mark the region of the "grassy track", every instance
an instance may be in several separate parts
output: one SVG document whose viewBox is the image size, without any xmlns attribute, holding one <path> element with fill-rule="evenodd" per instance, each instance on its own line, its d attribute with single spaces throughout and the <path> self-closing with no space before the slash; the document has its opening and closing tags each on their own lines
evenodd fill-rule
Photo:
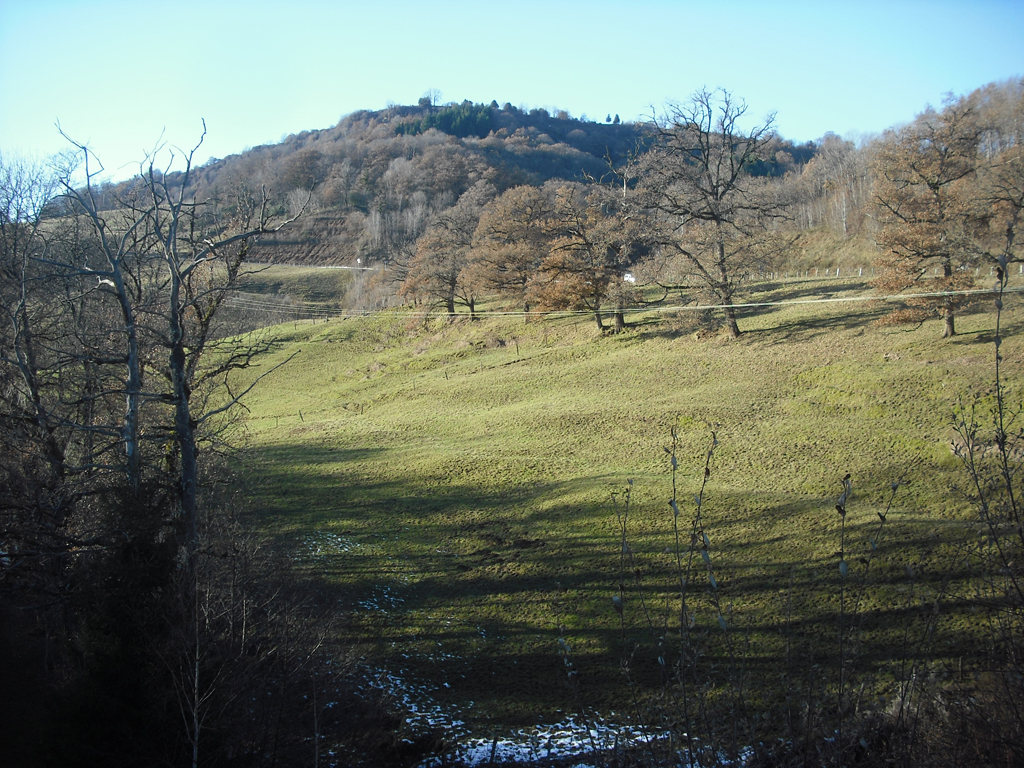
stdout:
<svg viewBox="0 0 1024 768">
<path fill-rule="evenodd" d="M 287 297 L 305 304 L 331 309 L 336 307 L 351 283 L 353 274 L 351 270 L 277 265 L 250 265 L 248 271 L 240 281 L 239 288 L 244 292 L 270 296 Z"/>
<path fill-rule="evenodd" d="M 731 664 L 751 674 L 750 700 L 767 699 L 794 667 L 834 662 L 838 596 L 839 517 L 833 509 L 843 475 L 851 472 L 855 493 L 847 520 L 847 552 L 855 585 L 893 481 L 905 476 L 867 578 L 859 669 L 879 671 L 870 685 L 883 685 L 950 564 L 952 547 L 965 536 L 969 507 L 949 488 L 962 479 L 950 450 L 952 414 L 959 398 L 991 392 L 994 314 L 982 309 L 959 320 L 960 336 L 943 342 L 938 319 L 915 329 L 873 327 L 882 309 L 866 302 L 762 308 L 741 316 L 742 339 L 693 334 L 693 313 L 653 312 L 635 316 L 627 333 L 600 337 L 589 318 L 555 318 L 527 323 L 515 316 L 430 324 L 399 314 L 278 326 L 278 360 L 301 350 L 293 361 L 265 379 L 247 400 L 246 431 L 263 525 L 338 594 L 345 641 L 379 665 L 426 684 L 471 723 L 524 724 L 575 709 L 557 639 L 570 643 L 584 703 L 605 711 L 626 708 L 629 696 L 620 661 L 630 654 L 630 676 L 647 684 L 657 683 L 658 638 L 680 622 L 673 595 L 671 479 L 666 448 L 678 427 L 682 517 L 692 516 L 712 427 L 719 437 L 703 507 L 721 599 L 742 660 Z M 866 285 L 832 280 L 770 286 L 754 300 L 866 296 Z M 1005 372 L 1017 402 L 1024 363 L 1021 299 L 1014 293 L 1006 310 Z M 914 651 L 957 659 L 969 646 L 970 620 L 952 610 L 941 646 L 914 645 Z M 628 478 L 633 480 L 627 531 L 640 573 L 620 573 L 620 524 Z M 698 627 L 718 628 L 706 583 L 694 603 Z M 622 582 L 627 592 L 624 628 L 610 601 Z M 711 660 L 727 652 L 723 641 L 709 635 Z M 641 596 L 654 626 L 642 617 Z"/>
</svg>

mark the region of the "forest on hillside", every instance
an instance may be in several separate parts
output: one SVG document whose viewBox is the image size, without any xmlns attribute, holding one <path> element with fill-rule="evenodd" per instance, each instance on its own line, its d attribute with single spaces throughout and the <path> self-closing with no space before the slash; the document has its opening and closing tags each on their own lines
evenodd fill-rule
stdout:
<svg viewBox="0 0 1024 768">
<path fill-rule="evenodd" d="M 943 336 L 951 338 L 983 270 L 1004 289 L 1008 272 L 1024 262 L 1019 238 L 1024 212 L 1024 81 L 1014 80 L 978 88 L 858 146 L 833 134 L 800 146 L 778 137 L 773 117 L 754 118 L 741 98 L 724 90 L 701 90 L 645 123 L 597 122 L 506 105 L 422 102 L 347 115 L 338 125 L 200 165 L 195 150 L 172 169 L 144 162 L 137 178 L 102 185 L 88 148 L 79 144 L 52 166 L 0 158 L 0 501 L 0 681 L 25 695 L 0 718 L 0 735 L 17 743 L 14 759 L 26 765 L 300 765 L 325 722 L 308 723 L 305 692 L 320 696 L 335 618 L 317 585 L 290 577 L 289 560 L 264 548 L 245 515 L 253 501 L 232 469 L 230 427 L 247 394 L 276 369 L 258 367 L 277 343 L 265 333 L 231 336 L 219 320 L 255 262 L 360 267 L 342 303 L 349 310 L 375 310 L 412 302 L 440 321 L 477 317 L 482 303 L 525 315 L 563 310 L 588 313 L 601 331 L 626 329 L 628 312 L 674 290 L 714 307 L 714 330 L 733 338 L 744 332 L 737 312 L 751 276 L 820 265 L 821 244 L 855 243 L 874 260 L 878 294 L 909 294 L 884 321 L 916 324 L 940 317 Z M 429 745 L 402 745 L 391 712 L 345 691 L 351 709 L 331 715 L 354 733 L 389 733 L 388 752 L 398 763 L 429 753 Z M 1004 593 L 1013 641 L 1020 642 L 1020 496 L 1012 496 L 994 537 L 1008 547 L 1002 566 L 1017 590 Z M 1007 431 L 1001 427 L 994 446 L 1009 458 Z M 1004 479 L 1013 491 L 1020 482 L 1007 465 Z"/>
<path fill-rule="evenodd" d="M 307 132 L 188 170 L 188 194 L 209 201 L 210 215 L 232 216 L 231 198 L 268 189 L 276 215 L 303 214 L 287 231 L 264 233 L 248 255 L 250 262 L 359 267 L 358 280 L 343 302 L 345 309 L 370 310 L 410 301 L 449 313 L 474 312 L 479 298 L 500 296 L 507 308 L 591 310 L 599 326 L 610 316 L 621 329 L 624 311 L 651 294 L 645 288 L 685 289 L 702 302 L 731 306 L 744 278 L 781 270 L 840 265 L 820 263 L 822 241 L 878 262 L 880 291 L 898 295 L 922 277 L 924 265 L 941 270 L 944 288 L 966 289 L 982 261 L 992 265 L 1005 240 L 1006 201 L 987 206 L 993 196 L 1009 199 L 1006 156 L 1019 148 L 1021 82 L 991 84 L 922 113 L 913 122 L 856 144 L 833 134 L 797 146 L 777 135 L 773 115 L 757 120 L 739 97 L 724 91 L 702 91 L 642 123 L 623 123 L 609 114 L 603 123 L 572 117 L 564 111 L 521 110 L 509 104 L 438 103 L 428 94 L 415 105 L 352 113 L 332 128 Z M 137 180 L 91 189 L 99 209 L 115 208 L 133 195 Z M 919 320 L 936 307 L 909 306 L 892 319 Z M 183 174 L 171 170 L 165 180 L 174 188 Z M 734 335 L 740 331 L 727 310 L 726 322 Z M 896 231 L 913 232 L 913 244 Z"/>
<path fill-rule="evenodd" d="M 506 103 L 503 107 L 466 102 L 433 106 L 427 96 L 416 106 L 392 106 L 385 110 L 352 112 L 332 128 L 291 135 L 278 144 L 258 147 L 193 168 L 189 176 L 190 190 L 214 204 L 238 187 L 270 189 L 280 209 L 295 209 L 313 192 L 302 223 L 277 237 L 263 239 L 253 257 L 302 264 L 403 264 L 411 256 L 416 241 L 436 218 L 453 207 L 474 186 L 487 187 L 481 202 L 515 187 L 610 181 L 616 168 L 628 158 L 644 152 L 652 137 L 653 123 L 623 123 L 609 115 L 606 123 L 574 118 L 559 109 L 553 114 L 542 108 L 525 111 Z M 756 162 L 755 173 L 779 176 L 799 168 L 817 151 L 813 143 L 797 146 L 773 135 Z M 98 184 L 94 192 L 100 209 L 115 207 L 136 182 Z M 170 182 L 181 177 L 172 171 L 167 175 Z"/>
</svg>

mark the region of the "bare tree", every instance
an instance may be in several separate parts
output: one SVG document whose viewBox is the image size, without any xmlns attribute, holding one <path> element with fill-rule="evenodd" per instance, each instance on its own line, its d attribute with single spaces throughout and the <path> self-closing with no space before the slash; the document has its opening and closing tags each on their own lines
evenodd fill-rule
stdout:
<svg viewBox="0 0 1024 768">
<path fill-rule="evenodd" d="M 515 298 L 521 302 L 525 312 L 529 313 L 528 285 L 548 247 L 548 221 L 552 210 L 549 198 L 544 189 L 524 185 L 510 189 L 491 202 L 483 212 L 473 239 L 473 249 L 471 255 L 470 282 L 482 292 L 492 291 Z"/>
<path fill-rule="evenodd" d="M 1017 234 L 1024 221 L 1024 80 L 1016 80 L 996 86 L 989 86 L 972 95 L 980 102 L 979 110 L 985 130 L 980 150 L 985 160 L 981 170 L 980 193 L 986 205 L 992 209 L 986 248 L 986 257 L 1000 264 L 998 269 L 1005 271 L 1010 263 L 1024 261 Z"/>
<path fill-rule="evenodd" d="M 439 89 L 433 88 L 429 88 L 419 100 L 419 105 L 430 109 L 431 111 L 439 105 L 442 97 L 442 93 Z"/>
<path fill-rule="evenodd" d="M 651 239 L 677 261 L 724 309 L 728 330 L 735 337 L 740 335 L 734 304 L 740 270 L 776 255 L 786 242 L 773 232 L 775 222 L 787 218 L 787 199 L 768 179 L 751 176 L 749 165 L 767 157 L 768 144 L 774 137 L 774 114 L 748 130 L 740 126 L 748 107 L 725 90 L 709 91 L 705 89 L 695 93 L 687 103 L 671 105 L 664 116 L 656 122 L 656 137 L 649 151 L 639 159 L 639 177 L 634 196 L 635 204 L 653 213 Z"/>
<path fill-rule="evenodd" d="M 210 656 L 210 642 L 222 642 L 202 615 L 220 585 L 201 568 L 212 513 L 201 504 L 200 487 L 209 474 L 202 452 L 224 419 L 254 383 L 235 387 L 232 373 L 251 365 L 267 344 L 218 337 L 214 319 L 245 268 L 248 253 L 259 238 L 289 224 L 296 217 L 274 218 L 269 193 L 240 187 L 221 194 L 215 206 L 196 196 L 192 162 L 201 142 L 188 152 L 171 151 L 166 167 L 157 167 L 163 146 L 146 159 L 135 179 L 112 190 L 96 182 L 103 169 L 85 146 L 71 142 L 82 161 L 81 172 L 66 163 L 53 172 L 0 159 L 0 418 L 5 436 L 0 455 L 0 597 L 6 604 L 14 587 L 28 585 L 41 600 L 40 616 L 48 621 L 59 614 L 47 606 L 66 607 L 54 621 L 54 634 L 88 633 L 90 623 L 108 627 L 98 645 L 117 649 L 118 638 L 132 636 L 133 654 L 157 650 L 176 660 L 168 670 L 192 669 L 191 677 L 176 676 L 180 703 L 189 714 L 186 730 L 194 766 L 199 762 L 199 744 L 225 674 L 238 674 Z M 158 673 L 118 670 L 154 686 L 150 705 L 170 692 Z M 249 657 L 238 653 L 233 668 L 242 669 Z M 109 669 L 111 662 L 100 659 L 94 669 Z M 103 586 L 89 598 L 91 583 Z"/>
<path fill-rule="evenodd" d="M 266 190 L 258 197 L 243 187 L 234 194 L 227 214 L 208 214 L 208 204 L 196 198 L 192 182 L 193 161 L 203 139 L 191 150 L 180 154 L 185 168 L 177 172 L 156 167 L 156 151 L 142 165 L 134 185 L 112 213 L 100 211 L 94 189 L 95 170 L 87 147 L 73 142 L 84 159 L 85 185 L 76 187 L 69 176 L 64 179 L 64 197 L 85 221 L 89 236 L 95 240 L 100 258 L 95 264 L 51 263 L 66 278 L 96 280 L 100 293 L 111 297 L 119 313 L 117 327 L 104 330 L 119 339 L 119 349 L 110 359 L 117 361 L 123 370 L 122 393 L 126 403 L 119 427 L 127 485 L 133 494 L 140 492 L 143 470 L 142 408 L 170 409 L 169 419 L 155 415 L 157 427 L 149 439 L 164 442 L 169 432 L 176 450 L 162 462 L 169 469 L 183 526 L 183 546 L 190 557 L 198 545 L 198 436 L 206 422 L 233 406 L 244 392 L 230 391 L 222 403 L 205 410 L 195 408 L 195 397 L 214 381 L 226 386 L 229 372 L 248 366 L 261 348 L 233 345 L 226 349 L 211 338 L 215 314 L 237 281 L 250 250 L 259 237 L 288 225 L 301 213 L 273 222 Z M 166 382 L 166 389 L 146 386 L 147 368 Z M 212 347 L 217 347 L 216 363 L 201 365 Z M 169 163 L 178 158 L 172 150 Z"/>
<path fill-rule="evenodd" d="M 804 168 L 801 177 L 806 191 L 802 224 L 809 228 L 826 225 L 839 234 L 847 236 L 857 231 L 864 216 L 870 183 L 865 152 L 853 144 L 832 133 L 827 133 L 820 142 L 814 156 Z"/>
<path fill-rule="evenodd" d="M 65 333 L 69 307 L 83 317 L 81 302 L 74 302 L 76 291 L 47 281 L 40 263 L 52 248 L 60 247 L 60 229 L 45 217 L 59 188 L 59 176 L 55 167 L 0 156 L 0 420 L 5 438 L 0 448 L 0 581 L 19 582 L 52 594 L 60 592 L 61 561 L 71 549 L 89 546 L 83 538 L 77 539 L 66 525 L 75 505 L 74 475 L 69 473 L 69 458 L 76 455 L 76 442 L 88 442 L 88 437 L 68 429 L 68 423 L 89 422 L 83 411 L 91 411 L 91 398 L 72 392 L 83 380 L 84 369 L 69 355 L 58 355 Z"/>
</svg>

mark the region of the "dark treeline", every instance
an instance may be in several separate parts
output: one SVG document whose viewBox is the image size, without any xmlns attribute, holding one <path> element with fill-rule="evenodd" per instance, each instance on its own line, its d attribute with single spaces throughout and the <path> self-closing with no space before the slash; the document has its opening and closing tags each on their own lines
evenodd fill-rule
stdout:
<svg viewBox="0 0 1024 768">
<path fill-rule="evenodd" d="M 216 327 L 217 315 L 258 239 L 292 222 L 270 199 L 241 185 L 209 204 L 189 196 L 192 158 L 176 176 L 149 169 L 117 191 L 118 206 L 101 208 L 87 149 L 76 147 L 87 182 L 79 186 L 73 164 L 50 168 L 0 157 L 0 574 L 0 764 L 22 766 L 307 765 L 326 731 L 362 738 L 361 717 L 388 718 L 367 700 L 342 691 L 342 654 L 332 648 L 320 585 L 309 586 L 243 524 L 246 502 L 225 429 L 245 388 L 232 385 L 232 378 L 270 349 L 266 339 L 226 340 Z M 378 740 L 366 750 L 394 750 L 399 738 Z M 370 762 L 393 765 L 393 754 Z"/>
</svg>

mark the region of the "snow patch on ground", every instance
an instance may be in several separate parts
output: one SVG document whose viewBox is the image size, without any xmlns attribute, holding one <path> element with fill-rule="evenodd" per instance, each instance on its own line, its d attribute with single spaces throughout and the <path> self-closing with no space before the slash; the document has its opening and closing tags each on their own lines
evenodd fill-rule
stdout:
<svg viewBox="0 0 1024 768">
<path fill-rule="evenodd" d="M 358 605 L 365 610 L 387 612 L 404 602 L 404 598 L 398 597 L 393 590 L 393 589 L 386 585 L 378 585 L 374 588 L 372 597 L 358 602 Z"/>
<path fill-rule="evenodd" d="M 459 742 L 456 748 L 456 757 L 469 766 L 487 765 L 491 762 L 530 762 L 556 760 L 586 760 L 595 752 L 604 752 L 633 745 L 641 744 L 656 737 L 635 727 L 623 726 L 598 719 L 593 722 L 583 723 L 576 719 L 570 718 L 559 723 L 518 730 L 504 737 L 490 740 L 470 737 Z M 588 768 L 589 762 L 572 763 L 577 768 Z"/>
<path fill-rule="evenodd" d="M 394 698 L 401 706 L 406 714 L 406 724 L 416 734 L 424 733 L 432 730 L 443 729 L 453 736 L 461 737 L 468 734 L 465 723 L 456 716 L 444 710 L 432 697 L 427 687 L 410 684 L 397 674 L 376 668 L 368 679 L 370 685 L 383 691 Z"/>
<path fill-rule="evenodd" d="M 468 766 L 481 766 L 493 762 L 522 762 L 559 760 L 561 765 L 578 757 L 581 762 L 571 763 L 577 768 L 588 768 L 593 753 L 625 748 L 665 737 L 636 727 L 620 725 L 613 720 L 597 716 L 589 722 L 570 717 L 558 723 L 519 729 L 501 736 L 485 738 L 472 733 L 458 711 L 443 708 L 432 696 L 429 687 L 409 684 L 400 674 L 376 668 L 368 677 L 370 684 L 392 696 L 406 712 L 406 722 L 413 736 L 442 729 L 453 747 L 447 758 Z M 445 764 L 439 757 L 421 763 L 420 768 L 431 768 Z M 468 702 L 465 708 L 471 708 L 474 703 Z"/>
<path fill-rule="evenodd" d="M 354 550 L 358 545 L 349 538 L 333 533 L 318 531 L 304 537 L 303 542 L 306 556 L 311 559 L 321 561 L 329 561 L 333 556 Z"/>
</svg>

